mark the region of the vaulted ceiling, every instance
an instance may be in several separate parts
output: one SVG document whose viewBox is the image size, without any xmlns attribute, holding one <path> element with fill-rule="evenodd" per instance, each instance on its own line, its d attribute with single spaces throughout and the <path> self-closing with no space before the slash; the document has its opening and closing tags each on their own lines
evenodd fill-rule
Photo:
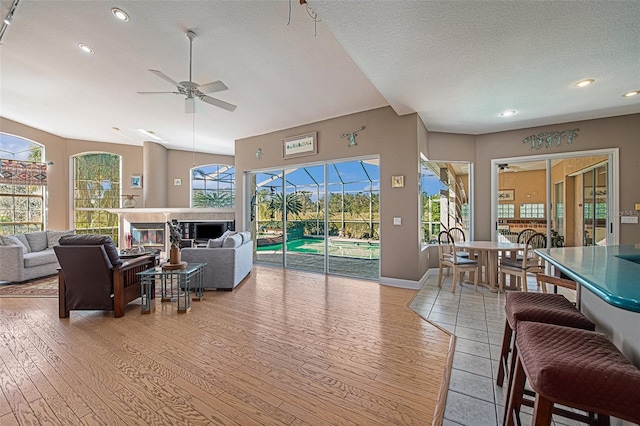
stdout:
<svg viewBox="0 0 640 426">
<path fill-rule="evenodd" d="M 234 140 L 387 105 L 400 114 L 417 113 L 430 131 L 475 134 L 640 112 L 640 96 L 624 98 L 623 94 L 640 88 L 640 1 L 351 1 L 309 0 L 309 8 L 298 1 L 80 1 L 20 0 L 11 24 L 5 30 L 0 48 L 0 116 L 68 138 L 134 144 L 150 139 L 136 129 L 151 130 L 172 148 L 233 155 Z M 170 83 L 147 70 L 156 69 L 178 82 L 189 79 L 189 42 L 185 33 L 194 30 L 192 81 L 203 85 L 220 79 L 229 89 L 208 95 L 238 106 L 233 113 L 196 100 L 196 114 L 185 114 L 185 96 L 172 94 L 140 95 L 139 91 L 176 91 Z M 117 21 L 110 10 L 115 6 L 129 14 L 129 22 Z M 578 88 L 573 84 L 588 77 L 596 80 L 590 87 Z M 506 119 L 497 114 L 511 108 L 518 113 Z M 2 1 L 2 16 L 6 16 L 12 1 Z M 77 47 L 82 42 L 94 50 L 88 55 Z"/>
</svg>

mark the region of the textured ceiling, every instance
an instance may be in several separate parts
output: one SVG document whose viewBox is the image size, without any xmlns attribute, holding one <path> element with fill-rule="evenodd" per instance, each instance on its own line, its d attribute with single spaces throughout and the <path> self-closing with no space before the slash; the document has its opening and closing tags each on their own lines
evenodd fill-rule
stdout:
<svg viewBox="0 0 640 426">
<path fill-rule="evenodd" d="M 568 121 L 640 112 L 640 97 L 622 98 L 622 93 L 640 89 L 640 1 L 507 1 L 340 1 L 308 0 L 321 19 L 314 37 L 314 23 L 298 0 L 286 1 L 63 1 L 22 0 L 0 46 L 0 115 L 67 138 L 137 144 L 148 138 L 135 131 L 139 128 L 155 131 L 173 148 L 216 153 L 233 154 L 234 140 L 391 104 L 398 114 L 418 112 L 429 130 L 475 134 Z M 171 91 L 174 87 L 146 70 L 158 69 L 177 81 L 188 80 L 189 43 L 184 33 L 190 29 L 199 34 L 193 45 L 193 81 L 202 84 L 221 79 L 230 89 L 210 95 L 239 106 L 233 113 L 200 102 L 197 115 L 185 114 L 183 96 L 169 95 L 139 96 L 136 91 Z M 109 10 L 116 5 L 130 14 L 130 22 L 116 22 Z M 571 85 L 583 78 L 596 78 L 596 84 L 582 90 Z M 518 109 L 519 114 L 507 120 L 496 115 L 504 109 Z M 90 45 L 96 51 L 89 56 L 78 49 L 78 42 Z M 9 2 L 2 0 L 2 15 L 6 14 Z M 195 141 L 191 130 L 195 119 Z"/>
</svg>

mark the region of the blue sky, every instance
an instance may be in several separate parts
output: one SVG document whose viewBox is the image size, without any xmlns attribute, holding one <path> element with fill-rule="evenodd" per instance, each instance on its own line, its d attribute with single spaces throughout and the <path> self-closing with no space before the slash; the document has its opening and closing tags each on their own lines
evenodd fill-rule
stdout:
<svg viewBox="0 0 640 426">
<path fill-rule="evenodd" d="M 19 160 L 25 160 L 28 158 L 29 148 L 33 143 L 28 140 L 13 136 L 8 134 L 0 133 L 0 158 L 14 159 Z"/>
</svg>

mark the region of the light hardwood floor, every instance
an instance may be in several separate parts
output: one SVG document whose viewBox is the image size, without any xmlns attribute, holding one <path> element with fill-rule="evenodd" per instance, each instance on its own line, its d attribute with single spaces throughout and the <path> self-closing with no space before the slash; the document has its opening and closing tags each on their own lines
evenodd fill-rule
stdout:
<svg viewBox="0 0 640 426">
<path fill-rule="evenodd" d="M 134 425 L 165 424 L 226 425 L 380 424 L 425 425 L 442 422 L 454 338 L 407 308 L 416 291 L 381 286 L 374 282 L 256 266 L 248 279 L 232 292 L 206 292 L 202 302 L 193 302 L 190 314 L 177 314 L 175 304 L 156 302 L 156 312 L 141 316 L 139 304 L 128 304 L 124 318 L 115 319 L 107 312 L 72 311 L 69 319 L 58 319 L 57 298 L 0 298 L 0 425 L 34 425 L 79 424 Z"/>
</svg>

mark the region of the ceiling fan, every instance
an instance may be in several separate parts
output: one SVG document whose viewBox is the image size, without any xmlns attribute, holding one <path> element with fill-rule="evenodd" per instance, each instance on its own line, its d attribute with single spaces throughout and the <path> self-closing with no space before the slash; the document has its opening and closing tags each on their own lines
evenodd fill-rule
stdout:
<svg viewBox="0 0 640 426">
<path fill-rule="evenodd" d="M 218 99 L 205 95 L 208 93 L 213 93 L 228 90 L 228 88 L 222 81 L 216 81 L 202 85 L 192 82 L 192 44 L 197 36 L 193 31 L 189 30 L 186 34 L 190 44 L 189 71 L 189 80 L 178 82 L 175 81 L 159 70 L 149 69 L 152 73 L 175 86 L 177 91 L 159 92 L 136 92 L 143 95 L 158 94 L 165 94 L 169 93 L 173 94 L 186 96 L 185 103 L 185 113 L 195 113 L 195 97 L 204 102 L 232 112 L 237 108 L 236 106 Z"/>
<path fill-rule="evenodd" d="M 525 171 L 525 169 L 519 166 L 515 165 L 510 165 L 506 163 L 500 163 L 502 164 L 498 164 L 499 172 L 502 172 L 507 170 L 516 172 L 519 171 Z"/>
</svg>

